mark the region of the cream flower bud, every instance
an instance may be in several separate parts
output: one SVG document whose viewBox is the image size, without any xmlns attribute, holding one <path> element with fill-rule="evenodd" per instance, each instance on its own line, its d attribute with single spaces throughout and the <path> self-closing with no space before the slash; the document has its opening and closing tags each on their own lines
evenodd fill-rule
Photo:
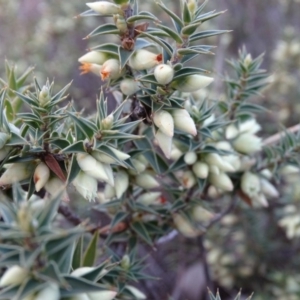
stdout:
<svg viewBox="0 0 300 300">
<path fill-rule="evenodd" d="M 211 173 L 209 176 L 209 180 L 212 185 L 224 191 L 232 191 L 234 188 L 233 184 L 230 178 L 226 173 L 222 172 L 221 171 L 219 175 L 213 174 Z"/>
<path fill-rule="evenodd" d="M 195 163 L 192 168 L 194 173 L 196 176 L 197 177 L 203 179 L 207 178 L 209 173 L 209 167 L 206 163 L 199 161 Z"/>
<path fill-rule="evenodd" d="M 120 89 L 124 95 L 129 96 L 136 93 L 140 88 L 138 82 L 131 78 L 125 78 L 127 79 L 123 79 L 120 84 Z"/>
<path fill-rule="evenodd" d="M 210 77 L 205 76 L 198 74 L 192 74 L 194 75 L 189 75 L 183 78 L 180 78 L 176 80 L 172 83 L 172 87 L 181 92 L 194 92 L 202 88 L 204 88 L 214 81 L 214 79 Z"/>
<path fill-rule="evenodd" d="M 237 128 L 234 124 L 231 124 L 227 126 L 225 130 L 225 135 L 226 139 L 231 139 L 235 138 L 239 134 L 239 130 Z"/>
<path fill-rule="evenodd" d="M 92 73 L 93 73 L 100 77 L 102 75 L 100 74 L 102 67 L 102 65 L 100 65 L 92 63 L 81 63 L 81 67 L 80 65 L 79 70 L 81 71 L 80 75 L 86 74 L 91 72 Z"/>
<path fill-rule="evenodd" d="M 208 192 L 208 196 L 211 198 L 216 199 L 220 197 L 221 195 L 221 194 L 220 190 L 215 187 L 216 186 L 211 185 L 210 187 L 209 185 Z"/>
<path fill-rule="evenodd" d="M 118 292 L 112 291 L 106 290 L 108 291 L 103 291 L 88 293 L 88 296 L 90 300 L 110 300 L 114 299 Z"/>
<path fill-rule="evenodd" d="M 156 132 L 156 133 L 155 137 L 157 141 L 159 146 L 163 152 L 166 157 L 167 158 L 169 159 L 171 154 L 172 144 L 172 137 L 163 133 L 160 129 Z"/>
<path fill-rule="evenodd" d="M 170 155 L 170 159 L 175 160 L 179 159 L 183 154 L 182 150 L 181 152 L 177 147 L 172 147 L 172 149 Z"/>
<path fill-rule="evenodd" d="M 138 174 L 143 172 L 143 170 L 144 172 L 147 166 L 144 163 L 137 159 L 133 158 L 132 160 L 131 158 L 131 161 Z"/>
<path fill-rule="evenodd" d="M 143 204 L 147 206 L 153 204 L 157 203 L 158 198 L 161 196 L 161 192 L 147 192 L 149 193 L 144 193 L 138 197 L 136 201 Z"/>
<path fill-rule="evenodd" d="M 136 298 L 134 299 L 137 299 L 141 300 L 146 299 L 146 295 L 144 294 L 135 287 L 130 285 L 126 285 L 125 288 L 126 289 L 130 291 L 132 295 Z"/>
<path fill-rule="evenodd" d="M 235 171 L 235 170 L 231 164 L 224 160 L 222 158 L 219 154 L 215 153 L 208 153 L 204 158 L 205 162 L 209 164 L 209 165 L 213 165 L 217 166 L 220 170 L 227 172 L 231 172 Z"/>
<path fill-rule="evenodd" d="M 246 172 L 242 175 L 241 182 L 241 188 L 244 193 L 251 198 L 258 195 L 260 193 L 261 189 L 260 178 L 255 174 L 250 172 Z"/>
<path fill-rule="evenodd" d="M 135 51 L 135 53 L 131 57 L 129 61 L 129 66 L 135 70 L 141 70 L 150 69 L 157 65 L 161 63 L 163 58 L 161 54 L 155 54 L 147 50 L 143 49 L 140 49 Z"/>
<path fill-rule="evenodd" d="M 175 128 L 192 135 L 194 136 L 197 134 L 197 130 L 194 122 L 187 111 L 188 110 L 182 109 L 173 109 L 171 113 L 172 113 Z"/>
<path fill-rule="evenodd" d="M 44 288 L 38 292 L 34 299 L 37 300 L 59 300 L 60 298 L 60 294 L 59 287 L 58 285 L 53 283 L 49 283 L 47 287 Z"/>
<path fill-rule="evenodd" d="M 174 76 L 174 71 L 172 67 L 166 64 L 161 64 L 155 67 L 154 74 L 155 78 L 159 84 L 161 84 L 165 85 L 171 82 Z"/>
<path fill-rule="evenodd" d="M 78 193 L 80 193 L 86 200 L 90 201 L 94 201 L 96 196 L 97 196 L 97 189 L 98 185 L 97 180 L 93 177 L 89 176 L 89 175 L 82 171 L 80 171 L 72 183 L 76 189 Z"/>
<path fill-rule="evenodd" d="M 201 206 L 199 205 L 197 205 L 197 206 L 193 208 L 192 215 L 194 220 L 198 222 L 206 222 L 204 223 L 211 221 L 211 220 L 214 216 L 215 215 Z"/>
<path fill-rule="evenodd" d="M 71 274 L 71 276 L 78 277 L 80 277 L 86 274 L 95 269 L 94 267 L 82 267 L 75 269 Z"/>
<path fill-rule="evenodd" d="M 95 178 L 106 182 L 108 181 L 108 177 L 106 172 L 103 166 L 103 164 L 90 155 L 86 153 L 78 153 L 77 156 L 77 161 L 82 171 Z"/>
<path fill-rule="evenodd" d="M 196 180 L 195 176 L 194 176 L 192 171 L 185 171 L 182 176 L 181 181 L 183 186 L 188 189 L 192 187 L 196 184 Z"/>
<path fill-rule="evenodd" d="M 124 193 L 127 189 L 129 185 L 129 178 L 128 173 L 122 170 L 121 170 L 117 172 L 115 179 L 115 189 L 117 198 L 121 198 Z"/>
<path fill-rule="evenodd" d="M 109 59 L 102 65 L 100 73 L 102 80 L 112 79 L 116 79 L 120 77 L 121 73 L 120 64 L 118 60 L 116 59 Z"/>
<path fill-rule="evenodd" d="M 0 150 L 0 161 L 4 160 L 10 151 L 11 149 L 11 147 L 6 146 L 1 149 Z"/>
<path fill-rule="evenodd" d="M 241 153 L 246 154 L 251 154 L 253 153 L 261 150 L 262 146 L 261 138 L 249 133 L 243 133 L 237 137 L 233 142 L 233 146 L 235 150 Z"/>
<path fill-rule="evenodd" d="M 119 6 L 107 1 L 95 1 L 97 2 L 87 3 L 85 4 L 96 12 L 102 15 L 106 15 L 121 14 L 122 12 L 120 7 Z"/>
<path fill-rule="evenodd" d="M 279 193 L 277 189 L 276 189 L 274 185 L 273 185 L 267 180 L 263 178 L 261 178 L 260 181 L 261 187 L 261 191 L 266 197 L 275 198 L 279 197 Z"/>
<path fill-rule="evenodd" d="M 192 16 L 193 15 L 194 15 L 195 12 L 197 8 L 197 1 L 195 0 L 188 0 L 187 3 L 188 8 Z"/>
<path fill-rule="evenodd" d="M 99 65 L 103 65 L 104 62 L 109 58 L 108 54 L 100 51 L 90 51 L 79 58 L 78 61 L 81 63 L 87 63 Z M 99 71 L 100 73 L 100 70 Z"/>
<path fill-rule="evenodd" d="M 172 115 L 168 112 L 164 110 L 160 110 L 156 112 L 155 111 L 153 118 L 154 123 L 160 130 L 162 132 L 166 135 L 170 136 L 171 138 L 174 134 L 174 123 Z"/>
<path fill-rule="evenodd" d="M 286 175 L 299 174 L 300 170 L 299 167 L 297 167 L 293 165 L 285 165 L 280 171 L 280 172 L 282 175 Z"/>
<path fill-rule="evenodd" d="M 108 184 L 106 184 L 106 185 L 103 192 L 105 199 L 111 199 L 115 197 L 116 195 L 116 191 L 114 187 Z"/>
<path fill-rule="evenodd" d="M 25 269 L 17 265 L 14 265 L 6 270 L 4 274 L 2 276 L 0 280 L 0 287 L 3 287 L 11 285 L 20 285 L 24 280 L 28 278 L 28 271 Z"/>
<path fill-rule="evenodd" d="M 9 134 L 2 132 L 0 132 L 0 149 L 2 149 L 4 147 L 10 136 Z"/>
<path fill-rule="evenodd" d="M 219 175 L 220 174 L 220 170 L 217 166 L 213 165 L 208 165 L 209 167 L 209 172 L 213 174 Z"/>
<path fill-rule="evenodd" d="M 46 164 L 42 162 L 35 168 L 33 179 L 35 184 L 35 190 L 38 192 L 43 188 L 49 179 L 50 175 L 50 171 Z"/>
<path fill-rule="evenodd" d="M 246 68 L 248 68 L 250 64 L 251 64 L 253 60 L 251 54 L 250 53 L 248 54 L 247 55 L 244 60 L 244 64 Z"/>
<path fill-rule="evenodd" d="M 256 119 L 248 119 L 248 120 L 239 124 L 239 132 L 241 133 L 245 132 L 253 134 L 257 133 L 260 129 L 261 131 L 261 127 L 256 121 Z"/>
<path fill-rule="evenodd" d="M 109 115 L 101 121 L 101 129 L 106 130 L 110 130 L 112 128 L 113 124 L 114 118 L 113 114 L 111 114 Z"/>
<path fill-rule="evenodd" d="M 12 163 L 6 170 L 2 175 L 0 178 L 0 186 L 3 185 L 8 185 L 27 179 L 31 176 L 33 169 L 33 165 L 29 163 Z"/>
<path fill-rule="evenodd" d="M 192 226 L 192 224 L 185 218 L 179 214 L 174 214 L 173 216 L 173 220 L 176 227 L 180 233 L 186 237 L 190 238 L 194 238 L 198 236 L 201 232 Z"/>
<path fill-rule="evenodd" d="M 39 99 L 40 106 L 43 107 L 47 105 L 51 100 L 51 98 L 49 92 L 49 88 L 47 86 L 43 86 L 41 91 L 40 91 L 38 99 Z"/>
<path fill-rule="evenodd" d="M 47 192 L 52 196 L 56 196 L 57 195 L 61 192 L 64 191 L 62 198 L 65 201 L 69 201 L 69 199 L 66 191 L 66 187 L 65 183 L 58 178 L 56 177 L 54 177 L 47 181 L 47 182 L 44 187 Z"/>
<path fill-rule="evenodd" d="M 136 184 L 141 187 L 145 189 L 151 189 L 156 188 L 160 186 L 159 182 L 151 175 L 147 173 L 145 173 L 138 175 L 136 178 Z"/>
<path fill-rule="evenodd" d="M 193 165 L 197 160 L 197 154 L 194 152 L 187 152 L 184 156 L 184 160 L 187 165 Z"/>
<path fill-rule="evenodd" d="M 116 27 L 119 29 L 120 33 L 126 33 L 128 31 L 128 27 L 126 21 L 124 17 L 118 14 L 119 15 L 115 15 L 114 18 Z"/>
</svg>

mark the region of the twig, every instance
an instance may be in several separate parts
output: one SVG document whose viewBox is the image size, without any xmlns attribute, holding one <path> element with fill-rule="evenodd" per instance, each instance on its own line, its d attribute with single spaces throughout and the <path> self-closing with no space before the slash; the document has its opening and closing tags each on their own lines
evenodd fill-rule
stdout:
<svg viewBox="0 0 300 300">
<path fill-rule="evenodd" d="M 276 143 L 285 135 L 285 131 L 283 131 L 278 133 L 277 133 L 269 137 L 263 141 L 263 145 L 266 146 Z M 300 124 L 296 124 L 298 125 L 295 125 L 286 129 L 286 131 L 290 133 L 294 133 L 300 130 Z"/>
</svg>

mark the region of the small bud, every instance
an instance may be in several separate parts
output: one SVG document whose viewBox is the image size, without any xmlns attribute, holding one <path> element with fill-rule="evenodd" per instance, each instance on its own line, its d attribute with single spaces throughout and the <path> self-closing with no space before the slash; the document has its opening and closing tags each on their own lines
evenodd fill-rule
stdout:
<svg viewBox="0 0 300 300">
<path fill-rule="evenodd" d="M 192 16 L 194 15 L 197 8 L 197 1 L 195 0 L 188 0 L 187 3 L 188 8 L 190 13 Z"/>
<path fill-rule="evenodd" d="M 207 193 L 210 198 L 215 199 L 219 198 L 221 195 L 221 194 L 220 190 L 215 187 L 216 186 L 211 185 L 210 187 L 209 185 L 208 192 L 209 193 Z"/>
<path fill-rule="evenodd" d="M 256 122 L 256 119 L 248 119 L 248 120 L 239 124 L 239 132 L 242 133 L 249 133 L 254 134 L 261 130 L 261 126 Z"/>
<path fill-rule="evenodd" d="M 267 197 L 273 198 L 277 198 L 279 197 L 279 193 L 275 187 L 274 185 L 273 185 L 267 180 L 263 178 L 260 178 L 261 192 Z"/>
<path fill-rule="evenodd" d="M 224 160 L 222 158 L 219 154 L 215 153 L 208 153 L 204 158 L 205 162 L 209 164 L 210 165 L 214 165 L 218 167 L 221 170 L 225 172 L 231 172 L 235 171 L 235 170 L 231 164 Z"/>
<path fill-rule="evenodd" d="M 109 55 L 106 53 L 99 51 L 90 51 L 79 58 L 78 61 L 81 63 L 87 63 L 99 65 L 103 65 L 104 62 L 109 59 Z M 99 71 L 100 73 L 100 70 Z"/>
<path fill-rule="evenodd" d="M 197 206 L 193 208 L 192 215 L 195 221 L 199 222 L 204 223 L 211 221 L 214 216 L 214 214 L 207 210 L 203 207 L 199 205 L 197 205 Z"/>
<path fill-rule="evenodd" d="M 235 150 L 241 153 L 246 154 L 251 154 L 253 153 L 261 150 L 262 146 L 261 138 L 249 133 L 243 133 L 237 137 L 233 142 L 233 146 Z"/>
<path fill-rule="evenodd" d="M 46 164 L 42 162 L 35 168 L 34 175 L 33 179 L 35 184 L 35 190 L 38 192 L 42 189 L 49 179 L 50 175 L 50 171 Z"/>
<path fill-rule="evenodd" d="M 129 78 L 125 78 L 127 79 L 123 79 L 120 84 L 120 89 L 124 95 L 129 96 L 136 93 L 140 88 L 139 87 L 138 82 L 133 79 Z"/>
<path fill-rule="evenodd" d="M 260 174 L 266 178 L 269 179 L 271 179 L 273 176 L 272 172 L 268 169 L 264 169 L 260 171 Z"/>
<path fill-rule="evenodd" d="M 252 62 L 252 57 L 250 53 L 248 54 L 247 55 L 244 60 L 244 64 L 246 68 L 248 68 Z"/>
<path fill-rule="evenodd" d="M 172 87 L 181 92 L 194 92 L 202 88 L 204 88 L 214 81 L 214 79 L 210 77 L 205 76 L 198 74 L 192 74 L 194 75 L 189 75 L 183 78 L 178 79 L 174 81 L 173 80 Z"/>
<path fill-rule="evenodd" d="M 200 231 L 193 227 L 191 223 L 185 218 L 179 214 L 174 214 L 173 216 L 173 220 L 176 227 L 180 233 L 186 237 L 190 238 L 194 238 L 200 235 L 201 233 Z"/>
<path fill-rule="evenodd" d="M 138 197 L 136 201 L 143 204 L 144 205 L 148 206 L 149 205 L 156 204 L 157 202 L 157 201 L 161 195 L 161 192 L 147 192 L 149 193 L 144 193 Z"/>
<path fill-rule="evenodd" d="M 239 133 L 239 131 L 235 125 L 231 124 L 227 126 L 225 130 L 225 135 L 226 139 L 232 139 L 236 137 Z"/>
<path fill-rule="evenodd" d="M 183 186 L 188 189 L 192 187 L 196 184 L 196 180 L 195 176 L 194 176 L 192 171 L 185 171 L 182 176 L 181 181 Z"/>
<path fill-rule="evenodd" d="M 4 185 L 8 185 L 27 179 L 31 176 L 33 169 L 34 165 L 33 165 L 29 163 L 12 163 L 6 170 L 2 175 L 0 178 L 0 186 Z"/>
<path fill-rule="evenodd" d="M 127 254 L 123 256 L 120 265 L 121 263 L 121 267 L 126 270 L 128 270 L 130 267 L 130 259 L 129 254 L 128 256 Z"/>
<path fill-rule="evenodd" d="M 171 138 L 174 134 L 174 123 L 172 115 L 168 112 L 164 110 L 160 110 L 156 112 L 155 111 L 153 118 L 154 123 L 160 130 L 162 132 L 166 135 L 170 136 Z"/>
<path fill-rule="evenodd" d="M 135 299 L 141 300 L 146 299 L 146 295 L 144 294 L 135 287 L 130 285 L 126 285 L 125 288 L 126 289 L 135 297 Z"/>
<path fill-rule="evenodd" d="M 166 157 L 167 158 L 169 159 L 171 154 L 172 142 L 172 137 L 163 133 L 160 129 L 156 132 L 156 133 L 155 137 L 157 141 L 159 146 L 163 152 Z"/>
<path fill-rule="evenodd" d="M 108 291 L 104 291 L 94 292 L 88 293 L 88 296 L 90 300 L 110 300 L 114 299 L 118 292 L 112 291 L 106 290 Z"/>
<path fill-rule="evenodd" d="M 115 20 L 115 24 L 118 29 L 119 29 L 120 33 L 126 33 L 128 31 L 128 27 L 126 21 L 124 17 L 118 14 L 117 15 L 116 14 L 114 18 Z"/>
<path fill-rule="evenodd" d="M 47 86 L 43 86 L 42 89 L 39 94 L 39 102 L 41 107 L 45 107 L 49 102 L 50 104 L 51 98 L 49 92 L 49 88 Z"/>
<path fill-rule="evenodd" d="M 150 69 L 154 67 L 162 62 L 162 54 L 155 54 L 147 50 L 143 49 L 138 49 L 140 50 L 136 50 L 132 57 L 130 58 L 129 62 L 129 66 L 135 70 L 145 70 Z"/>
<path fill-rule="evenodd" d="M 56 284 L 52 283 L 48 283 L 48 286 L 39 291 L 35 297 L 35 300 L 59 300 L 60 298 L 60 293 L 59 286 Z"/>
<path fill-rule="evenodd" d="M 203 179 L 207 178 L 209 173 L 209 167 L 206 163 L 198 161 L 198 162 L 195 163 L 192 168 L 194 173 L 195 173 L 196 177 Z"/>
<path fill-rule="evenodd" d="M 141 187 L 145 189 L 151 189 L 156 188 L 160 186 L 159 182 L 151 175 L 147 173 L 145 173 L 138 175 L 136 178 L 136 184 Z"/>
<path fill-rule="evenodd" d="M 121 74 L 120 65 L 119 61 L 116 59 L 109 59 L 103 64 L 101 68 L 100 73 L 102 80 L 112 79 L 116 79 L 120 77 Z"/>
<path fill-rule="evenodd" d="M 77 161 L 82 171 L 95 178 L 102 181 L 108 182 L 108 177 L 102 163 L 98 161 L 93 157 L 90 155 L 86 153 L 78 153 L 77 156 Z"/>
<path fill-rule="evenodd" d="M 293 165 L 285 165 L 280 171 L 280 172 L 282 175 L 286 175 L 299 174 L 300 170 L 299 167 L 297 167 Z"/>
<path fill-rule="evenodd" d="M 261 190 L 260 179 L 256 174 L 250 172 L 246 172 L 242 175 L 241 182 L 241 188 L 244 193 L 251 198 L 258 195 L 259 194 Z"/>
<path fill-rule="evenodd" d="M 66 187 L 65 183 L 58 178 L 56 177 L 54 177 L 47 181 L 47 182 L 44 187 L 47 192 L 53 197 L 64 191 L 62 198 L 65 201 L 69 201 L 69 199 L 66 191 Z"/>
<path fill-rule="evenodd" d="M 175 160 L 179 159 L 183 154 L 183 152 L 178 149 L 179 148 L 173 146 L 170 154 L 170 159 Z"/>
<path fill-rule="evenodd" d="M 129 177 L 127 172 L 120 170 L 119 170 L 116 175 L 115 180 L 115 189 L 117 198 L 121 198 L 124 193 L 127 189 L 129 185 Z"/>
<path fill-rule="evenodd" d="M 174 71 L 172 67 L 166 64 L 161 64 L 155 67 L 154 74 L 155 78 L 159 84 L 163 84 L 164 85 L 169 84 L 172 80 L 174 76 Z"/>
<path fill-rule="evenodd" d="M 96 196 L 97 196 L 97 189 L 98 185 L 97 180 L 93 177 L 89 176 L 89 175 L 82 171 L 80 171 L 72 183 L 76 189 L 78 193 L 80 193 L 86 200 L 90 201 L 94 201 Z"/>
<path fill-rule="evenodd" d="M 100 74 L 101 68 L 102 70 L 102 65 L 100 65 L 92 63 L 82 63 L 79 69 L 81 71 L 80 75 L 86 74 L 91 72 L 92 73 L 96 74 L 97 76 L 101 76 Z"/>
<path fill-rule="evenodd" d="M 110 2 L 106 1 L 95 1 L 97 2 L 87 3 L 85 4 L 96 12 L 102 15 L 109 15 L 118 14 L 122 14 L 120 7 Z"/>
<path fill-rule="evenodd" d="M 187 152 L 184 156 L 184 160 L 187 165 L 193 165 L 197 160 L 197 154 L 194 152 Z"/>
<path fill-rule="evenodd" d="M 213 174 L 211 173 L 209 176 L 209 180 L 212 185 L 224 191 L 232 191 L 234 188 L 233 184 L 230 178 L 226 173 L 222 172 L 221 171 L 219 175 Z"/>
<path fill-rule="evenodd" d="M 33 228 L 33 221 L 30 210 L 30 206 L 26 204 L 28 203 L 27 202 L 23 202 L 17 213 L 17 222 L 20 229 L 25 232 L 32 232 Z"/>
<path fill-rule="evenodd" d="M 0 132 L 0 149 L 2 149 L 4 147 L 10 136 L 9 134 L 2 132 Z"/>
<path fill-rule="evenodd" d="M 19 285 L 23 283 L 28 277 L 28 271 L 25 269 L 17 265 L 14 265 L 6 270 L 4 274 L 2 276 L 0 280 L 0 287 L 3 287 L 11 285 Z"/>
<path fill-rule="evenodd" d="M 194 136 L 197 135 L 197 130 L 194 122 L 187 111 L 188 110 L 182 109 L 173 109 L 171 113 L 172 113 L 175 128 L 192 135 Z"/>
</svg>

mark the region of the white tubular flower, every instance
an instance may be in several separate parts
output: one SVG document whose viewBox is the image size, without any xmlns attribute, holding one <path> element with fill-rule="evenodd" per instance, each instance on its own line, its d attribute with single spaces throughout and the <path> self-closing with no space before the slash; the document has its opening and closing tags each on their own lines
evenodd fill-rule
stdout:
<svg viewBox="0 0 300 300">
<path fill-rule="evenodd" d="M 211 173 L 210 172 L 209 179 L 210 183 L 217 188 L 218 188 L 224 191 L 232 191 L 234 188 L 233 184 L 230 178 L 226 173 L 222 172 L 221 171 L 219 175 L 218 175 Z"/>
<path fill-rule="evenodd" d="M 46 106 L 49 102 L 50 104 L 51 98 L 49 92 L 49 88 L 47 86 L 43 86 L 41 91 L 40 91 L 38 99 L 41 107 L 42 107 Z"/>
<path fill-rule="evenodd" d="M 218 167 L 221 170 L 225 172 L 231 172 L 235 171 L 234 167 L 229 163 L 225 160 L 223 160 L 221 156 L 219 154 L 215 153 L 208 153 L 204 158 L 205 162 L 210 165 L 214 165 Z"/>
<path fill-rule="evenodd" d="M 233 146 L 235 150 L 241 153 L 246 154 L 251 154 L 255 152 L 260 151 L 262 147 L 262 143 L 261 138 L 249 133 L 243 133 L 237 137 L 233 142 Z"/>
<path fill-rule="evenodd" d="M 244 193 L 251 198 L 252 198 L 258 195 L 261 191 L 261 182 L 259 176 L 258 176 L 255 174 L 250 172 L 246 172 L 242 175 L 241 182 L 241 188 Z"/>
<path fill-rule="evenodd" d="M 138 175 L 136 178 L 136 184 L 141 187 L 145 189 L 151 189 L 156 188 L 160 186 L 159 182 L 151 175 L 147 173 L 145 173 Z"/>
<path fill-rule="evenodd" d="M 136 201 L 143 204 L 147 206 L 152 204 L 156 204 L 157 202 L 157 201 L 161 195 L 161 192 L 149 192 L 141 195 L 136 199 Z"/>
<path fill-rule="evenodd" d="M 25 269 L 17 265 L 14 265 L 6 270 L 4 274 L 2 276 L 0 280 L 0 287 L 5 287 L 11 285 L 20 285 L 24 280 L 28 278 L 28 271 Z"/>
<path fill-rule="evenodd" d="M 141 300 L 146 299 L 146 295 L 144 294 L 135 287 L 130 285 L 126 285 L 125 288 L 126 289 L 130 291 L 133 295 L 136 298 L 134 299 L 138 299 Z"/>
<path fill-rule="evenodd" d="M 227 126 L 225 130 L 225 135 L 226 139 L 231 139 L 235 138 L 239 134 L 239 130 L 237 128 L 234 124 L 231 124 Z"/>
<path fill-rule="evenodd" d="M 47 192 L 52 196 L 56 196 L 57 195 L 61 192 L 64 191 L 62 198 L 65 201 L 69 201 L 69 199 L 66 191 L 66 187 L 65 183 L 58 178 L 56 177 L 54 177 L 47 181 L 47 182 L 44 187 Z"/>
<path fill-rule="evenodd" d="M 210 77 L 205 76 L 198 74 L 195 74 L 176 80 L 172 83 L 172 87 L 181 92 L 194 92 L 200 89 L 207 87 L 208 85 L 214 81 L 214 79 Z"/>
<path fill-rule="evenodd" d="M 103 164 L 90 155 L 86 153 L 78 153 L 77 156 L 77 161 L 82 171 L 95 178 L 103 181 L 108 182 L 109 179 L 105 170 L 103 167 Z"/>
<path fill-rule="evenodd" d="M 0 160 L 1 162 L 4 158 L 5 160 L 5 158 L 10 151 L 11 149 L 11 147 L 6 146 L 0 149 Z"/>
<path fill-rule="evenodd" d="M 172 137 L 163 133 L 160 129 L 156 132 L 156 133 L 155 137 L 157 141 L 159 146 L 163 152 L 166 157 L 166 158 L 170 159 L 171 152 L 172 146 Z"/>
<path fill-rule="evenodd" d="M 153 118 L 154 123 L 160 130 L 162 132 L 166 135 L 172 137 L 173 137 L 174 133 L 174 123 L 172 115 L 168 112 L 164 110 L 160 110 L 156 112 L 155 111 Z"/>
<path fill-rule="evenodd" d="M 159 84 L 161 84 L 165 85 L 171 82 L 174 76 L 174 71 L 172 67 L 166 64 L 161 64 L 155 67 L 154 74 L 155 78 Z"/>
<path fill-rule="evenodd" d="M 129 66 L 135 70 L 143 70 L 150 69 L 161 63 L 163 58 L 162 54 L 155 54 L 147 50 L 143 49 L 140 49 L 135 51 L 135 52 L 131 57 L 129 61 Z"/>
<path fill-rule="evenodd" d="M 183 109 L 173 109 L 171 113 L 173 117 L 174 123 L 175 128 L 192 135 L 194 136 L 197 134 L 197 130 L 195 124 L 193 120 L 190 116 L 187 110 Z"/>
<path fill-rule="evenodd" d="M 86 74 L 89 73 L 93 73 L 98 76 L 100 77 L 102 75 L 100 74 L 102 67 L 102 65 L 100 65 L 92 63 L 81 63 L 79 70 L 81 71 L 80 75 Z"/>
<path fill-rule="evenodd" d="M 125 78 L 127 79 L 123 79 L 120 84 L 120 89 L 124 95 L 129 96 L 136 93 L 140 88 L 138 82 L 133 79 L 129 78 Z"/>
<path fill-rule="evenodd" d="M 173 220 L 176 227 L 180 233 L 186 237 L 190 238 L 194 238 L 198 236 L 201 232 L 192 226 L 192 224 L 185 218 L 179 214 L 174 214 L 173 216 Z"/>
<path fill-rule="evenodd" d="M 187 165 L 193 165 L 197 160 L 197 154 L 194 152 L 187 152 L 184 156 L 184 160 Z"/>
<path fill-rule="evenodd" d="M 72 183 L 76 189 L 78 193 L 80 193 L 86 200 L 90 201 L 94 201 L 97 196 L 97 190 L 98 184 L 96 179 L 95 178 L 88 175 L 84 172 L 80 171 Z"/>
<path fill-rule="evenodd" d="M 196 179 L 192 171 L 185 171 L 182 176 L 181 181 L 183 186 L 188 189 L 192 187 L 196 184 Z"/>
<path fill-rule="evenodd" d="M 105 171 L 107 175 L 108 179 L 106 182 L 113 186 L 114 186 L 114 179 L 112 167 L 108 164 L 102 164 L 102 166 Z"/>
<path fill-rule="evenodd" d="M 195 163 L 192 168 L 194 173 L 196 176 L 197 177 L 203 179 L 207 178 L 209 173 L 209 167 L 206 163 L 199 161 Z"/>
<path fill-rule="evenodd" d="M 261 130 L 261 126 L 257 123 L 255 119 L 250 119 L 240 124 L 239 125 L 239 132 L 241 133 L 245 132 L 250 133 L 254 135 L 256 133 L 260 130 Z"/>
<path fill-rule="evenodd" d="M 279 197 L 279 193 L 277 189 L 276 189 L 274 185 L 273 185 L 267 180 L 263 178 L 261 178 L 260 181 L 261 187 L 261 191 L 266 197 L 273 198 L 277 198 Z"/>
<path fill-rule="evenodd" d="M 59 300 L 60 298 L 60 294 L 59 287 L 58 285 L 53 283 L 49 283 L 47 287 L 43 288 L 42 290 L 38 292 L 34 299 L 37 300 Z"/>
<path fill-rule="evenodd" d="M 50 171 L 46 164 L 42 162 L 35 168 L 33 179 L 35 184 L 35 190 L 38 192 L 43 188 L 49 179 L 50 175 Z"/>
<path fill-rule="evenodd" d="M 121 198 L 124 193 L 127 189 L 129 185 L 129 177 L 127 172 L 122 170 L 121 170 L 117 172 L 115 179 L 115 189 L 117 198 Z"/>
<path fill-rule="evenodd" d="M 88 293 L 88 296 L 90 300 L 110 300 L 114 299 L 118 292 L 112 291 L 106 290 L 108 291 L 103 291 Z"/>
<path fill-rule="evenodd" d="M 12 163 L 6 170 L 2 175 L 0 178 L 0 186 L 3 185 L 8 185 L 27 179 L 31 176 L 33 169 L 33 165 L 29 163 Z"/>
<path fill-rule="evenodd" d="M 78 60 L 78 62 L 83 63 L 87 63 L 101 65 L 108 59 L 108 55 L 107 54 L 100 51 L 91 51 L 81 56 Z"/>
<path fill-rule="evenodd" d="M 116 59 L 109 59 L 102 65 L 100 73 L 102 80 L 112 79 L 116 79 L 120 77 L 121 73 L 120 64 L 118 60 Z"/>
<path fill-rule="evenodd" d="M 97 2 L 87 3 L 85 4 L 96 12 L 102 15 L 109 15 L 118 14 L 122 14 L 122 11 L 120 7 L 115 4 L 112 3 L 107 1 L 95 1 Z"/>
</svg>

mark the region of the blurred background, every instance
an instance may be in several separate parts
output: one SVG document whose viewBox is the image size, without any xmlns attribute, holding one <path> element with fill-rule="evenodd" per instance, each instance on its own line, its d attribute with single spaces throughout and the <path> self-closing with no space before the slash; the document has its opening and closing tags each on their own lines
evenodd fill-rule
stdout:
<svg viewBox="0 0 300 300">
<path fill-rule="evenodd" d="M 271 206 L 268 212 L 262 211 L 251 212 L 243 210 L 239 211 L 242 222 L 237 222 L 236 217 L 230 215 L 206 237 L 206 241 L 188 241 L 180 236 L 158 247 L 156 251 L 146 248 L 141 249 L 141 255 L 150 254 L 147 260 L 150 275 L 163 279 L 159 281 L 144 281 L 141 286 L 150 299 L 197 300 L 205 298 L 206 285 L 215 288 L 220 287 L 224 297 L 230 299 L 243 286 L 245 293 L 255 292 L 255 299 L 270 299 L 287 300 L 300 299 L 300 279 L 297 273 L 300 261 L 296 259 L 300 249 L 298 240 L 289 240 L 283 231 L 279 233 L 272 230 L 275 221 L 273 215 L 284 214 Z M 265 136 L 277 132 L 282 125 L 289 126 L 299 123 L 300 107 L 300 0 L 211 0 L 205 10 L 228 10 L 223 15 L 204 24 L 200 29 L 231 29 L 231 33 L 206 40 L 208 44 L 218 45 L 215 56 L 200 56 L 197 60 L 198 66 L 214 71 L 216 79 L 227 72 L 226 59 L 237 58 L 238 50 L 244 46 L 255 57 L 265 52 L 264 68 L 272 75 L 272 82 L 264 93 L 264 98 L 252 99 L 267 108 L 267 111 L 259 116 L 259 121 L 263 124 Z M 73 79 L 71 94 L 79 108 L 85 108 L 89 113 L 95 106 L 95 100 L 101 84 L 100 78 L 92 74 L 80 76 L 77 59 L 85 53 L 87 48 L 109 41 L 109 37 L 95 38 L 91 40 L 83 40 L 93 29 L 108 20 L 99 17 L 73 18 L 87 9 L 83 0 L 62 1 L 56 0 L 0 0 L 0 77 L 5 77 L 5 59 L 16 65 L 21 74 L 28 66 L 35 66 L 35 74 L 41 82 L 54 79 L 58 90 Z M 222 100 L 224 96 L 224 86 L 220 78 L 209 91 L 211 98 Z M 168 25 L 169 21 L 151 1 L 140 1 L 143 10 L 150 10 Z M 300 201 L 299 188 L 297 193 L 294 189 L 288 191 L 289 198 L 285 201 Z M 166 5 L 176 11 L 179 7 L 177 0 L 162 0 Z M 290 178 L 291 182 L 298 182 L 296 178 Z M 205 253 L 207 264 L 202 262 Z"/>
</svg>

